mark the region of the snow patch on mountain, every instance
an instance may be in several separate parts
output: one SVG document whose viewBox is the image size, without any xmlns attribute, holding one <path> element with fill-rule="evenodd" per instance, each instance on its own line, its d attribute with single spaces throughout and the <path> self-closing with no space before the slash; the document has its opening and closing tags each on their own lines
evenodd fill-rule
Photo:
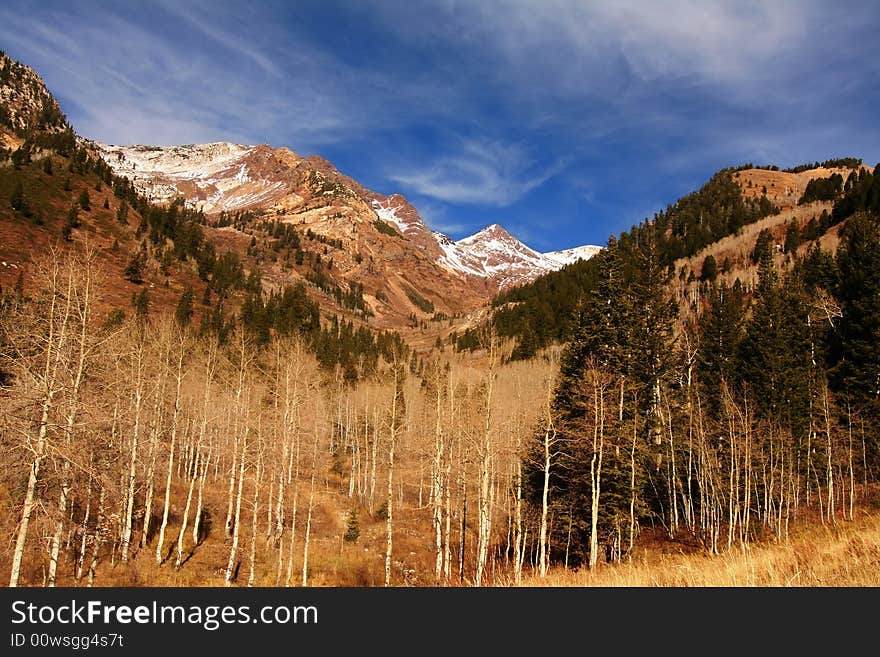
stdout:
<svg viewBox="0 0 880 657">
<path fill-rule="evenodd" d="M 386 205 L 376 199 L 372 199 L 372 205 L 374 210 L 380 219 L 397 227 L 404 235 L 409 227 L 409 223 L 397 215 L 397 208 Z"/>
<path fill-rule="evenodd" d="M 137 145 L 131 146 L 121 146 L 99 143 L 95 144 L 104 158 L 113 169 L 121 173 L 126 172 L 141 176 L 160 174 L 164 176 L 182 179 L 200 179 L 214 176 L 226 170 L 235 162 L 250 153 L 253 147 L 226 142 L 218 142 L 206 144 L 162 147 Z M 246 177 L 246 170 L 243 166 L 238 172 Z"/>
<path fill-rule="evenodd" d="M 462 273 L 483 278 L 489 276 L 476 256 L 444 234 L 439 232 L 433 232 L 442 252 L 441 256 L 437 259 L 438 264 L 451 271 Z"/>
<path fill-rule="evenodd" d="M 543 253 L 544 258 L 558 264 L 560 268 L 566 265 L 571 264 L 581 259 L 588 260 L 601 251 L 603 247 L 592 245 L 585 245 L 568 249 L 557 251 Z"/>
<path fill-rule="evenodd" d="M 580 259 L 589 259 L 602 248 L 588 245 L 560 251 L 542 253 L 530 248 L 514 237 L 498 224 L 493 224 L 477 233 L 456 242 L 440 232 L 434 234 L 443 252 L 437 263 L 450 270 L 469 275 L 497 280 L 500 289 L 525 284 L 545 274 L 559 269 Z"/>
</svg>

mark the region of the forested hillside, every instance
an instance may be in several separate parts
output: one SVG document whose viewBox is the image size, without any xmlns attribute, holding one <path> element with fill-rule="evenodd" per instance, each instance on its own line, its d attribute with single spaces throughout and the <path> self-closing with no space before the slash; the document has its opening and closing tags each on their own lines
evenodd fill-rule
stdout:
<svg viewBox="0 0 880 657">
<path fill-rule="evenodd" d="M 835 206 L 836 216 L 846 220 L 834 255 L 814 245 L 785 272 L 777 269 L 773 244 L 765 241 L 757 246 L 758 284 L 749 295 L 741 286 L 710 282 L 698 315 L 681 326 L 678 305 L 668 286 L 672 276 L 655 228 L 648 223 L 614 241 L 595 259 L 596 281 L 578 306 L 562 358 L 560 377 L 545 427 L 538 431 L 527 464 L 528 498 L 544 515 L 549 513 L 570 531 L 548 543 L 550 558 L 582 561 L 619 560 L 633 549 L 635 537 L 646 523 L 661 525 L 671 539 L 684 530 L 712 551 L 771 532 L 785 538 L 791 521 L 813 512 L 824 522 L 833 522 L 835 514 L 852 515 L 858 491 L 867 491 L 880 466 L 880 292 L 880 221 L 875 200 L 877 171 L 855 174 Z"/>
<path fill-rule="evenodd" d="M 877 206 L 871 191 L 875 175 L 856 158 L 843 158 L 789 169 L 785 172 L 804 173 L 818 167 L 846 167 L 851 169 L 845 179 L 838 172 L 827 178 L 811 178 L 798 202 L 808 209 L 818 206 L 812 219 L 783 225 L 781 238 L 763 229 L 751 237 L 745 229 L 780 212 L 768 197 L 768 190 L 756 188 L 754 182 L 735 182 L 734 176 L 756 169 L 750 165 L 722 170 L 699 190 L 684 197 L 654 217 L 612 239 L 613 243 L 626 244 L 652 232 L 661 262 L 667 266 L 684 263 L 674 274 L 682 276 L 690 269 L 690 277 L 711 282 L 721 274 L 734 269 L 734 264 L 709 255 L 704 271 L 701 252 L 718 243 L 752 239 L 741 247 L 750 254 L 750 265 L 758 266 L 754 255 L 756 243 L 779 244 L 786 255 L 803 245 L 818 242 L 832 229 L 857 210 Z M 513 289 L 497 296 L 493 301 L 493 324 L 500 335 L 515 338 L 519 346 L 514 357 L 528 357 L 537 349 L 566 339 L 576 307 L 586 293 L 596 285 L 597 260 L 576 263 L 542 277 L 530 284 Z M 473 348 L 475 332 L 455 336 L 458 348 Z M 768 171 L 778 171 L 778 167 L 764 167 Z M 815 201 L 832 202 L 816 206 Z M 744 263 L 736 263 L 741 272 Z M 741 284 L 750 284 L 744 277 Z"/>
</svg>

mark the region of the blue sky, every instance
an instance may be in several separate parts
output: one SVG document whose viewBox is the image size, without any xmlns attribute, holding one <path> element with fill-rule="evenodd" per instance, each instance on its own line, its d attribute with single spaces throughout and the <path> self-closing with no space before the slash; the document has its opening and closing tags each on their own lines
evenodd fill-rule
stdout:
<svg viewBox="0 0 880 657">
<path fill-rule="evenodd" d="M 601 0 L 489 0 L 430 2 L 301 1 L 293 2 L 25 2 L 5 0 L 0 9 L 0 47 L 40 72 L 81 135 L 112 143 L 182 144 L 221 140 L 286 146 L 303 155 L 319 154 L 373 190 L 407 195 L 431 227 L 459 238 L 496 221 L 539 251 L 601 243 L 701 185 L 718 168 L 748 162 L 790 165 L 841 156 L 858 156 L 873 166 L 880 158 L 880 61 L 876 49 L 880 15 L 871 2 L 742 2 Z"/>
</svg>

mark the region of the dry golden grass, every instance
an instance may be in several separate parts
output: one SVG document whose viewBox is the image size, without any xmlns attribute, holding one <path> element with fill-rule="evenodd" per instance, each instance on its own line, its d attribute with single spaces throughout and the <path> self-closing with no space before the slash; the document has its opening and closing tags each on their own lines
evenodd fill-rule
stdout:
<svg viewBox="0 0 880 657">
<path fill-rule="evenodd" d="M 788 542 L 739 546 L 727 553 L 715 556 L 704 554 L 649 554 L 633 562 L 615 565 L 601 565 L 593 571 L 553 571 L 546 579 L 530 578 L 522 583 L 527 586 L 598 587 L 776 587 L 796 586 L 813 587 L 880 587 L 880 514 L 857 517 L 854 522 L 840 522 L 835 526 L 810 526 L 799 529 Z"/>
</svg>

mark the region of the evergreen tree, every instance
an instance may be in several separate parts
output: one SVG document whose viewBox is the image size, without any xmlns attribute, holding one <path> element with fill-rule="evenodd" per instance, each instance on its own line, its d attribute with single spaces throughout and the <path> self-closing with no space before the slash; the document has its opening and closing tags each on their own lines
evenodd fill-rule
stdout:
<svg viewBox="0 0 880 657">
<path fill-rule="evenodd" d="M 193 291 L 190 286 L 186 286 L 177 305 L 175 312 L 175 320 L 179 326 L 184 327 L 189 326 L 193 313 Z"/>
<path fill-rule="evenodd" d="M 127 216 L 129 207 L 127 201 L 123 198 L 120 203 L 117 212 L 116 218 L 119 223 L 126 225 L 128 222 Z"/>
<path fill-rule="evenodd" d="M 880 227 L 877 216 L 861 213 L 853 216 L 847 221 L 837 253 L 837 267 L 839 274 L 837 295 L 842 307 L 842 316 L 831 356 L 833 367 L 831 379 L 837 389 L 853 400 L 873 407 L 876 413 L 880 394 L 880 273 Z"/>
<path fill-rule="evenodd" d="M 355 543 L 359 540 L 360 534 L 360 530 L 358 513 L 356 508 L 350 510 L 347 519 L 345 532 L 343 536 L 343 540 L 348 543 Z"/>
<path fill-rule="evenodd" d="M 25 197 L 22 183 L 18 182 L 14 188 L 10 200 L 11 207 L 17 212 L 23 212 L 28 206 L 26 197 Z"/>
<path fill-rule="evenodd" d="M 62 236 L 65 241 L 70 241 L 73 228 L 80 228 L 80 224 L 77 205 L 73 205 L 69 208 L 65 223 L 62 229 Z"/>
<path fill-rule="evenodd" d="M 563 352 L 560 364 L 560 382 L 554 403 L 558 412 L 563 414 L 571 407 L 572 397 L 590 356 L 593 356 L 599 366 L 619 371 L 623 365 L 624 336 L 622 328 L 626 314 L 622 263 L 620 249 L 612 237 L 607 249 L 594 256 L 598 270 L 596 287 L 588 293 L 575 311 L 570 338 Z"/>
<path fill-rule="evenodd" d="M 511 360 L 526 360 L 532 358 L 537 352 L 538 347 L 536 334 L 530 325 L 527 325 L 524 330 L 518 342 L 511 354 Z"/>
<path fill-rule="evenodd" d="M 760 231 L 751 255 L 751 259 L 753 263 L 758 264 L 762 263 L 765 259 L 772 256 L 774 249 L 775 243 L 771 232 L 765 228 Z"/>
<path fill-rule="evenodd" d="M 798 223 L 796 219 L 792 219 L 788 224 L 786 230 L 784 246 L 784 250 L 786 254 L 795 254 L 800 244 L 801 238 L 801 232 Z"/>
<path fill-rule="evenodd" d="M 798 432 L 809 416 L 811 345 L 810 322 L 808 316 L 808 307 L 800 281 L 792 275 L 781 285 L 772 258 L 766 257 L 760 264 L 759 279 L 752 316 L 746 328 L 746 334 L 740 348 L 740 378 L 748 387 L 759 417 L 780 422 Z"/>
<path fill-rule="evenodd" d="M 666 293 L 671 271 L 663 265 L 657 241 L 652 232 L 640 237 L 632 259 L 632 273 L 626 289 L 631 301 L 626 304 L 631 314 L 626 324 L 624 344 L 626 348 L 626 365 L 623 373 L 636 387 L 638 397 L 642 402 L 642 411 L 645 422 L 646 436 L 654 445 L 659 445 L 662 428 L 660 418 L 660 392 L 670 374 L 675 356 L 673 345 L 673 325 L 678 309 Z"/>
<path fill-rule="evenodd" d="M 135 315 L 139 323 L 142 323 L 146 321 L 148 315 L 150 302 L 147 288 L 143 288 L 138 292 L 133 293 L 132 298 L 132 305 L 135 311 Z"/>
<path fill-rule="evenodd" d="M 704 260 L 701 271 L 700 280 L 712 282 L 716 279 L 718 272 L 716 261 L 713 255 L 709 254 Z"/>
<path fill-rule="evenodd" d="M 83 189 L 78 198 L 78 202 L 82 210 L 86 211 L 90 211 L 90 199 L 89 194 L 87 189 Z"/>
<path fill-rule="evenodd" d="M 734 378 L 737 352 L 742 334 L 745 310 L 744 298 L 739 290 L 729 288 L 725 282 L 711 288 L 706 310 L 700 315 L 699 330 L 698 374 L 701 391 L 709 406 L 710 412 L 717 414 L 721 407 L 723 382 L 732 383 Z"/>
<path fill-rule="evenodd" d="M 136 284 L 141 284 L 143 281 L 143 276 L 146 265 L 146 253 L 144 249 L 141 249 L 130 259 L 124 271 L 124 277 L 128 280 Z"/>
</svg>

